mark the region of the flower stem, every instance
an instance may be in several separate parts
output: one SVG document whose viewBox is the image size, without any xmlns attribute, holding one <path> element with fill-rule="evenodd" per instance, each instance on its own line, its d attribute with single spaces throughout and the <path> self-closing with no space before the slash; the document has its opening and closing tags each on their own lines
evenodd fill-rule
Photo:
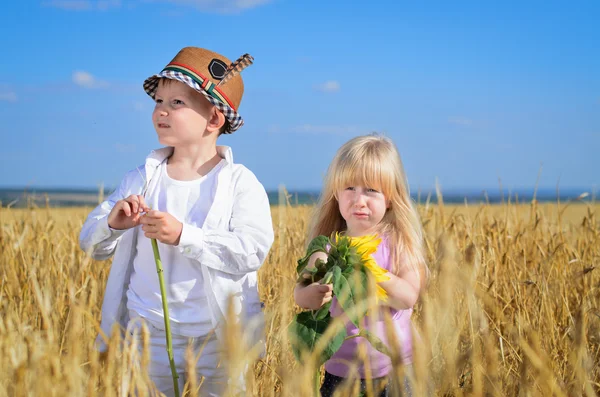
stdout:
<svg viewBox="0 0 600 397">
<path fill-rule="evenodd" d="M 325 275 L 321 281 L 321 284 L 329 284 L 331 281 L 333 277 L 333 273 L 330 269 Z"/>
<path fill-rule="evenodd" d="M 167 351 L 173 380 L 175 396 L 180 397 L 178 381 L 179 376 L 176 370 L 173 353 L 172 342 L 172 338 L 170 326 L 170 320 L 168 308 L 168 304 L 165 284 L 164 280 L 163 269 L 157 242 L 156 239 L 151 239 L 152 246 L 159 280 L 164 317 L 166 335 Z"/>
<path fill-rule="evenodd" d="M 316 371 L 315 380 L 315 386 L 314 395 L 315 397 L 319 397 L 320 395 L 320 390 L 321 372 L 320 367 L 318 367 Z"/>
</svg>

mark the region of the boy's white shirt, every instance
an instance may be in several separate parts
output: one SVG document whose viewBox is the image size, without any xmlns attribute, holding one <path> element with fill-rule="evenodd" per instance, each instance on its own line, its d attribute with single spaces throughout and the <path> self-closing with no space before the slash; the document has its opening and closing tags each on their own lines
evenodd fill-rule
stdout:
<svg viewBox="0 0 600 397">
<path fill-rule="evenodd" d="M 202 270 L 213 325 L 217 330 L 217 336 L 222 339 L 223 321 L 227 315 L 230 295 L 234 312 L 238 318 L 243 318 L 245 334 L 250 347 L 260 342 L 264 345 L 264 321 L 257 285 L 257 271 L 265 260 L 274 238 L 269 202 L 264 188 L 251 171 L 242 165 L 234 163 L 231 148 L 217 145 L 217 151 L 226 163 L 219 172 L 215 197 L 202 228 L 184 224 L 178 247 L 182 254 L 197 261 Z M 159 178 L 153 178 L 161 163 L 171 155 L 173 148 L 167 147 L 152 151 L 143 165 L 127 173 L 116 191 L 90 213 L 83 226 L 80 235 L 80 247 L 95 259 L 102 260 L 114 256 L 108 279 L 102 307 L 101 331 L 96 339 L 100 351 L 106 350 L 105 337 L 109 336 L 115 323 L 126 329 L 129 318 L 126 301 L 126 294 L 132 270 L 136 247 L 135 240 L 140 227 L 119 231 L 109 229 L 107 217 L 116 202 L 133 194 L 143 194 Z"/>
<path fill-rule="evenodd" d="M 164 270 L 163 274 L 169 303 L 169 316 L 171 320 L 171 330 L 174 336 L 198 337 L 208 334 L 213 327 L 208 306 L 202 270 L 196 260 L 185 256 L 177 246 L 161 244 L 159 248 Z M 148 189 L 144 197 L 147 206 L 157 210 L 167 212 L 178 220 L 193 226 L 202 227 L 214 198 L 216 192 L 218 173 L 226 162 L 222 160 L 202 177 L 191 180 L 183 181 L 172 179 L 167 172 L 167 162 L 161 163 L 153 178 L 159 178 L 154 190 Z M 151 242 L 143 233 L 138 233 L 135 257 L 127 295 L 127 307 L 131 317 L 132 310 L 136 313 L 135 317 L 141 317 L 159 329 L 165 329 L 161 294 Z"/>
</svg>

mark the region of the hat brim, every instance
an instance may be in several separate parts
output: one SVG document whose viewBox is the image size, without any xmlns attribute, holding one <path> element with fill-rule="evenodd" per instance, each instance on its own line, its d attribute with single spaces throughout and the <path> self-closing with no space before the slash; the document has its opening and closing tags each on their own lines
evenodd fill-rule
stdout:
<svg viewBox="0 0 600 397">
<path fill-rule="evenodd" d="M 229 122 L 229 128 L 224 133 L 230 134 L 240 128 L 245 123 L 237 111 L 228 105 L 222 102 L 203 89 L 198 83 L 188 76 L 178 71 L 164 70 L 162 72 L 156 75 L 152 76 L 145 80 L 143 86 L 146 93 L 154 99 L 160 78 L 166 78 L 181 81 L 203 95 L 207 100 L 221 111 Z"/>
</svg>

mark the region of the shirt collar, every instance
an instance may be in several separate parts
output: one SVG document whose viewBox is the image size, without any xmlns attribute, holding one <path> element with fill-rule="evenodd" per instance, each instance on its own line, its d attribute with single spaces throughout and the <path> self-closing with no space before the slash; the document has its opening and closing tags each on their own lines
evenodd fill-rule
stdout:
<svg viewBox="0 0 600 397">
<path fill-rule="evenodd" d="M 173 153 L 173 147 L 164 147 L 152 151 L 146 158 L 146 165 L 156 167 L 159 165 Z M 230 166 L 233 164 L 233 156 L 231 147 L 227 146 L 216 146 L 217 152 L 219 156 L 226 160 L 227 165 Z"/>
<path fill-rule="evenodd" d="M 163 163 L 173 152 L 173 147 L 164 147 L 152 151 L 146 158 L 145 168 L 146 176 L 145 184 L 148 185 L 159 165 Z M 231 148 L 228 146 L 216 146 L 217 152 L 225 161 L 224 168 L 231 168 L 233 165 L 233 156 Z"/>
</svg>

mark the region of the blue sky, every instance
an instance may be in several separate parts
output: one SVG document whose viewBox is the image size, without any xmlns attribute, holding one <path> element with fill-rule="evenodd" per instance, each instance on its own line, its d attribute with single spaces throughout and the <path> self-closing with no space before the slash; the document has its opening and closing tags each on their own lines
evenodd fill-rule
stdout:
<svg viewBox="0 0 600 397">
<path fill-rule="evenodd" d="M 82 187 L 115 186 L 126 171 L 141 163 L 150 150 L 159 146 L 151 121 L 152 101 L 142 90 L 143 79 L 161 70 L 183 46 L 207 47 L 234 59 L 246 52 L 254 56 L 255 63 L 243 72 L 246 88 L 240 111 L 247 125 L 232 135 L 221 137 L 218 143 L 233 146 L 235 160 L 252 169 L 268 190 L 284 184 L 290 189 L 318 189 L 330 160 L 340 145 L 355 135 L 378 131 L 390 136 L 399 147 L 412 189 L 429 189 L 438 179 L 443 189 L 478 189 L 498 186 L 498 177 L 506 188 L 532 188 L 542 166 L 540 186 L 591 189 L 600 184 L 598 157 L 600 150 L 600 3 L 596 1 L 456 2 L 265 0 L 81 0 L 7 1 L 0 16 L 0 43 L 3 51 L 0 66 L 0 169 L 0 186 Z"/>
</svg>

